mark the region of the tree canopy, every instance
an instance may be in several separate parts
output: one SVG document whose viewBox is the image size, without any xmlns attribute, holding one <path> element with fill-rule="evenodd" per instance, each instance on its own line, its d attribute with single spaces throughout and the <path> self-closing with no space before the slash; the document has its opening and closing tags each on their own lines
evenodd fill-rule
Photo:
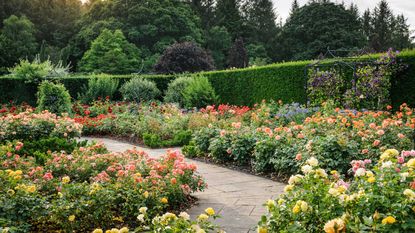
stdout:
<svg viewBox="0 0 415 233">
<path fill-rule="evenodd" d="M 84 55 L 79 64 L 79 70 L 85 72 L 103 73 L 120 74 L 125 74 L 137 72 L 140 70 L 140 62 L 139 51 L 135 45 L 128 42 L 123 34 L 121 30 L 111 31 L 105 28 L 100 35 L 93 41 L 91 47 Z"/>
<path fill-rule="evenodd" d="M 281 61 L 314 58 L 328 49 L 356 49 L 367 48 L 373 51 L 384 51 L 390 47 L 398 49 L 413 47 L 410 28 L 407 19 L 404 15 L 396 15 L 390 8 L 386 0 L 380 0 L 376 8 L 363 11 L 353 4 L 348 6 L 328 0 L 311 0 L 305 4 L 301 4 L 296 0 L 292 0 L 292 9 L 285 23 L 278 17 L 278 5 L 269 0 L 150 0 L 143 1 L 133 0 L 91 0 L 83 5 L 80 0 L 9 0 L 0 2 L 0 53 L 0 74 L 14 65 L 19 58 L 32 58 L 39 53 L 41 59 L 49 58 L 55 63 L 62 61 L 64 65 L 69 64 L 73 72 L 96 70 L 79 66 L 94 42 L 104 30 L 120 30 L 124 36 L 125 41 L 135 46 L 139 52 L 139 65 L 133 69 L 122 67 L 118 70 L 99 68 L 108 72 L 134 72 L 153 73 L 155 65 L 167 48 L 175 43 L 192 42 L 212 54 L 215 67 L 219 69 L 226 68 L 228 61 L 232 60 L 230 52 L 231 45 L 239 38 L 243 40 L 248 57 L 252 64 L 261 64 Z M 7 32 L 14 27 L 23 27 L 20 31 L 13 35 Z M 109 60 L 124 55 L 113 50 Z M 16 18 L 7 21 L 13 14 Z M 107 58 L 99 58 L 102 63 Z"/>
</svg>

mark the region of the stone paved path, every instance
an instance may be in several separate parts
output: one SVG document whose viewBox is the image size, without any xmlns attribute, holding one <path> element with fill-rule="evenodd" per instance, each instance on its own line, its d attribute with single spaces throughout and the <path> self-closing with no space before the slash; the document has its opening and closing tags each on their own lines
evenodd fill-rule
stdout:
<svg viewBox="0 0 415 233">
<path fill-rule="evenodd" d="M 192 217 L 199 215 L 208 207 L 214 208 L 222 217 L 216 220 L 215 223 L 221 226 L 227 233 L 247 233 L 256 232 L 255 227 L 261 216 L 267 212 L 263 205 L 268 199 L 277 197 L 283 190 L 285 184 L 272 181 L 271 180 L 210 164 L 205 163 L 198 161 L 187 159 L 188 162 L 196 163 L 198 171 L 205 179 L 208 184 L 208 188 L 203 192 L 197 193 L 193 195 L 198 198 L 198 202 L 191 209 L 187 211 Z M 156 158 L 164 154 L 167 149 L 152 149 L 142 148 L 129 144 L 105 138 L 92 138 L 86 137 L 82 139 L 102 141 L 110 151 L 119 152 L 135 147 L 146 152 L 152 157 Z M 179 150 L 181 148 L 172 148 Z"/>
</svg>

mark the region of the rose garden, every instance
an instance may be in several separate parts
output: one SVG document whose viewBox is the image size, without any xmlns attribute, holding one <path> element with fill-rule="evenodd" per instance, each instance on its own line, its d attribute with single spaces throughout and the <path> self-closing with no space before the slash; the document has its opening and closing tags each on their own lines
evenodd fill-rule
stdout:
<svg viewBox="0 0 415 233">
<path fill-rule="evenodd" d="M 0 2 L 0 233 L 36 232 L 149 233 L 334 233 L 415 232 L 415 51 L 408 18 L 403 14 L 395 15 L 396 5 L 383 0 L 364 12 L 358 12 L 361 5 L 332 2 L 328 0 L 313 0 L 306 3 L 294 0 L 284 22 L 272 5 L 284 6 L 286 1 L 257 0 L 148 0 L 144 1 L 130 0 L 9 0 Z"/>
</svg>

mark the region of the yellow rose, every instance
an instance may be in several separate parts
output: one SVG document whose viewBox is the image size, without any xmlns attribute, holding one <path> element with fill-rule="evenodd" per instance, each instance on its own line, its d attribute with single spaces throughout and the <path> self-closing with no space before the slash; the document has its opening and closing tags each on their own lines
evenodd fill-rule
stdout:
<svg viewBox="0 0 415 233">
<path fill-rule="evenodd" d="M 161 199 L 161 203 L 166 204 L 168 203 L 168 199 L 164 197 L 162 198 Z"/>
<path fill-rule="evenodd" d="M 268 231 L 266 227 L 260 226 L 262 227 L 258 227 L 257 229 L 257 233 L 267 233 Z"/>
<path fill-rule="evenodd" d="M 120 229 L 119 232 L 120 233 L 128 233 L 129 231 L 130 230 L 126 227 L 124 227 Z"/>
<path fill-rule="evenodd" d="M 299 213 L 301 209 L 300 206 L 296 205 L 292 208 L 294 209 L 292 210 L 294 214 L 295 214 Z"/>
<path fill-rule="evenodd" d="M 27 187 L 27 191 L 32 193 L 36 191 L 36 186 L 35 185 L 31 185 Z"/>
<path fill-rule="evenodd" d="M 410 159 L 407 163 L 407 166 L 411 168 L 415 168 L 415 158 L 412 158 L 414 159 Z"/>
<path fill-rule="evenodd" d="M 205 214 L 201 214 L 198 216 L 198 220 L 201 221 L 206 221 L 209 217 L 209 216 Z"/>
<path fill-rule="evenodd" d="M 144 197 L 147 198 L 149 197 L 149 195 L 148 191 L 145 191 L 143 194 Z"/>
<path fill-rule="evenodd" d="M 369 177 L 367 181 L 370 183 L 374 183 L 376 180 L 376 178 L 372 176 L 373 177 Z"/>
<path fill-rule="evenodd" d="M 302 201 L 300 205 L 302 211 L 305 212 L 308 210 L 308 206 L 307 202 Z"/>
<path fill-rule="evenodd" d="M 62 179 L 62 183 L 65 184 L 70 182 L 70 177 L 68 176 L 64 176 Z"/>
<path fill-rule="evenodd" d="M 392 224 L 396 222 L 396 219 L 394 217 L 390 216 L 387 217 L 382 220 L 382 224 L 386 225 L 387 224 Z"/>
<path fill-rule="evenodd" d="M 119 230 L 116 228 L 112 228 L 110 232 L 113 233 L 119 233 Z"/>
<path fill-rule="evenodd" d="M 294 186 L 295 185 L 289 185 L 285 186 L 284 190 L 285 192 L 289 192 L 293 190 Z"/>
<path fill-rule="evenodd" d="M 75 220 L 75 215 L 70 215 L 68 218 L 69 221 L 72 222 Z"/>
<path fill-rule="evenodd" d="M 284 203 L 284 199 L 279 199 L 278 202 L 279 205 L 282 205 Z"/>
<path fill-rule="evenodd" d="M 210 216 L 216 215 L 215 214 L 215 213 L 214 209 L 209 207 L 210 208 L 205 209 L 205 212 Z"/>
<path fill-rule="evenodd" d="M 101 229 L 96 229 L 91 233 L 103 233 L 103 230 Z"/>
</svg>

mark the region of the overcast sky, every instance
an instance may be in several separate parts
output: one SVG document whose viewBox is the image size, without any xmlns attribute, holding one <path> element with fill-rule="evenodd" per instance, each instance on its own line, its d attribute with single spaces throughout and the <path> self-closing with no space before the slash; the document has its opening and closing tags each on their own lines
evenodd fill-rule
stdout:
<svg viewBox="0 0 415 233">
<path fill-rule="evenodd" d="M 404 14 L 407 19 L 408 17 L 408 22 L 411 26 L 412 29 L 415 29 L 415 0 L 388 0 L 391 9 L 393 10 L 394 14 Z M 271 0 L 274 2 L 274 6 L 277 12 L 284 22 L 289 14 L 291 6 L 293 0 Z M 358 5 L 359 9 L 361 13 L 368 8 L 372 9 L 378 4 L 380 0 L 343 0 L 348 5 L 352 2 Z M 307 0 L 297 0 L 302 5 L 309 1 Z M 341 4 L 342 0 L 337 0 Z"/>
</svg>

